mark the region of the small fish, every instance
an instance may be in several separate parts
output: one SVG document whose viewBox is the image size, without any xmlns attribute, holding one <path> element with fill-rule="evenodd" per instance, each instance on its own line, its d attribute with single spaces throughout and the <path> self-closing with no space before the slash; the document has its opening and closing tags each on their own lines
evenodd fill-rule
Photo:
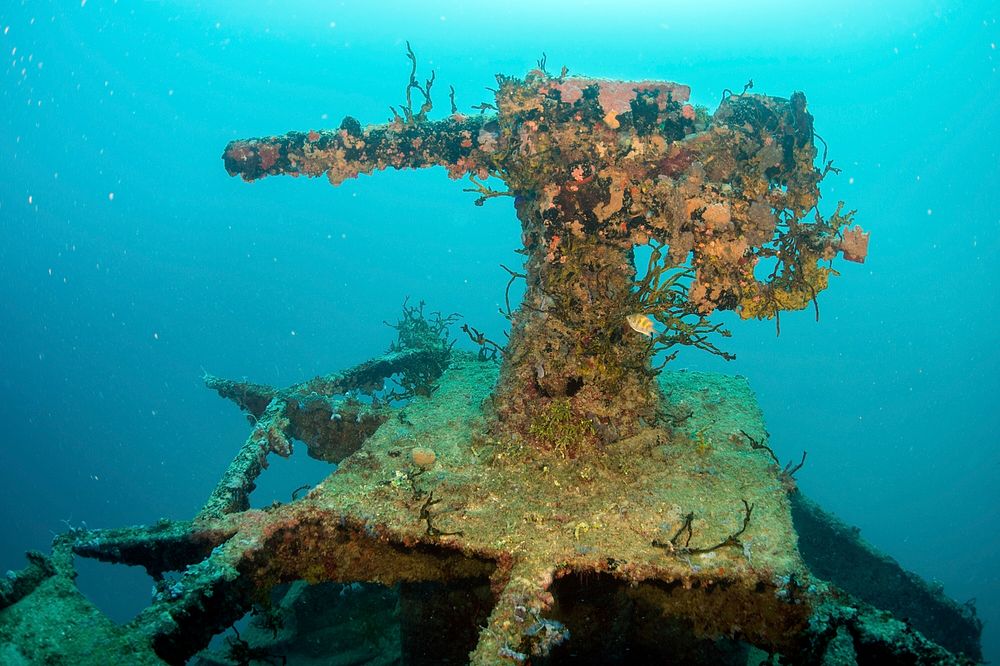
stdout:
<svg viewBox="0 0 1000 666">
<path fill-rule="evenodd" d="M 640 314 L 631 314 L 626 317 L 626 321 L 633 330 L 647 337 L 652 337 L 654 332 L 654 325 L 653 321 L 648 315 Z"/>
</svg>

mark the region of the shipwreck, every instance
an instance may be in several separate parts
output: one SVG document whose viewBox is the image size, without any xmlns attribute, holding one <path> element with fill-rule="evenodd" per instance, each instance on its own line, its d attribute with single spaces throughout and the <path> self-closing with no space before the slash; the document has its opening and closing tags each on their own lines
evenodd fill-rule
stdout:
<svg viewBox="0 0 1000 666">
<path fill-rule="evenodd" d="M 404 100 L 387 123 L 367 126 L 349 116 L 337 127 L 231 142 L 223 153 L 226 170 L 249 181 L 275 175 L 324 176 L 332 183 L 383 170 L 443 166 L 451 178 L 466 178 L 477 202 L 511 199 L 521 226 L 523 267 L 508 268 L 509 282 L 525 281 L 521 304 L 506 303 L 510 339 L 493 341 L 472 325 L 406 302 L 392 349 L 366 363 L 284 388 L 206 376 L 206 384 L 250 416 L 250 433 L 195 518 L 120 529 L 70 530 L 54 539 L 51 554 L 29 553 L 29 565 L 0 582 L 0 659 L 7 663 L 291 663 L 316 651 L 323 631 L 358 632 L 337 609 L 361 598 L 387 611 L 385 623 L 365 632 L 393 632 L 390 656 L 352 662 L 421 664 L 670 663 L 701 664 L 966 664 L 980 661 L 980 624 L 971 607 L 954 602 L 871 547 L 795 489 L 795 465 L 782 466 L 769 446 L 763 417 L 745 378 L 664 368 L 683 346 L 723 356 L 728 332 L 711 318 L 717 310 L 778 323 L 781 311 L 815 308 L 840 259 L 864 262 L 869 240 L 842 203 L 820 213 L 820 183 L 835 167 L 819 149 L 805 98 L 727 91 L 714 111 L 690 104 L 688 86 L 664 81 L 614 81 L 549 72 L 543 60 L 523 78 L 498 75 L 494 99 L 460 113 L 452 89 L 450 114 L 432 120 L 434 77 L 419 79 L 416 56 L 408 50 L 411 69 Z M 141 566 L 158 582 L 150 605 L 128 624 L 112 624 L 74 587 L 74 556 Z M 337 469 L 318 485 L 265 509 L 250 509 L 249 497 L 270 455 L 289 456 L 297 443 Z M 210 642 L 250 612 L 250 623 L 207 652 Z M 636 268 L 636 248 L 649 258 Z"/>
</svg>

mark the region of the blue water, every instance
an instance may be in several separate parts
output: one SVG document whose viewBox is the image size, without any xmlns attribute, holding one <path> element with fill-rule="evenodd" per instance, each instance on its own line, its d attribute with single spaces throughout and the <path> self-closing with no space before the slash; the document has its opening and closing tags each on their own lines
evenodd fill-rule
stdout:
<svg viewBox="0 0 1000 666">
<path fill-rule="evenodd" d="M 108 527 L 193 516 L 248 431 L 237 410 L 200 385 L 202 372 L 287 385 L 382 353 L 404 297 L 423 298 L 433 308 L 458 312 L 497 339 L 505 322 L 497 313 L 507 276 L 497 264 L 516 265 L 519 230 L 509 199 L 497 199 L 480 208 L 441 170 L 381 173 L 333 188 L 324 182 L 277 177 L 249 185 L 226 175 L 219 155 L 229 139 L 336 126 L 344 114 L 381 123 L 401 100 L 408 71 L 403 40 L 410 40 L 423 67 L 437 70 L 438 114 L 447 114 L 447 85 L 454 85 L 461 108 L 487 100 L 495 72 L 523 75 L 545 51 L 551 69 L 604 77 L 675 80 L 691 85 L 693 100 L 713 108 L 723 92 L 753 78 L 756 91 L 784 97 L 801 88 L 841 174 L 824 182 L 826 203 L 845 198 L 873 239 L 867 264 L 839 264 L 842 274 L 821 297 L 821 322 L 809 311 L 785 314 L 778 338 L 772 322 L 732 322 L 734 363 L 687 352 L 674 365 L 747 375 L 765 411 L 775 450 L 785 460 L 810 452 L 799 486 L 909 568 L 940 583 L 958 601 L 977 598 L 987 660 L 1000 660 L 1000 497 L 994 488 L 1000 471 L 1000 371 L 998 149 L 1000 8 L 995 1 L 787 3 L 539 3 L 111 2 L 38 0 L 0 8 L 0 454 L 0 569 L 22 567 L 24 549 L 43 549 L 66 524 Z M 265 502 L 325 473 L 316 463 L 275 461 L 255 502 Z M 148 600 L 148 586 L 93 586 L 111 613 L 126 616 Z"/>
</svg>

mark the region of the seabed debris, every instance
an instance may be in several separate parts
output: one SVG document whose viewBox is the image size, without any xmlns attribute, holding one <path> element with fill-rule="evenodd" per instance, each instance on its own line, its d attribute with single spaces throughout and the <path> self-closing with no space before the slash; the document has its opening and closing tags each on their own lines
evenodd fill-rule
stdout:
<svg viewBox="0 0 1000 666">
<path fill-rule="evenodd" d="M 795 489 L 795 466 L 780 467 L 753 394 L 744 378 L 662 369 L 682 345 L 729 358 L 719 342 L 729 333 L 709 318 L 716 309 L 778 321 L 780 311 L 815 308 L 838 258 L 864 262 L 869 239 L 840 203 L 827 216 L 819 213 L 819 183 L 836 168 L 824 156 L 819 170 L 813 123 L 802 92 L 785 99 L 728 90 L 715 112 L 689 104 L 689 87 L 666 81 L 616 81 L 549 74 L 544 59 L 522 79 L 498 74 L 494 99 L 460 114 L 451 90 L 451 114 L 432 121 L 434 75 L 420 83 L 415 54 L 407 47 L 412 69 L 404 103 L 386 124 L 366 126 L 347 116 L 338 128 L 231 142 L 224 151 L 226 170 L 249 181 L 272 175 L 325 176 L 334 184 L 379 170 L 444 166 L 452 178 L 467 178 L 478 203 L 510 196 L 522 226 L 524 272 L 504 269 L 527 286 L 521 307 L 507 309 L 510 339 L 499 345 L 469 324 L 461 326 L 479 353 L 455 351 L 451 328 L 458 319 L 405 304 L 396 342 L 384 355 L 349 369 L 283 388 L 207 376 L 206 384 L 248 414 L 252 431 L 195 519 L 120 529 L 72 529 L 54 539 L 51 554 L 28 553 L 29 565 L 0 583 L 0 660 L 4 663 L 291 663 L 315 652 L 318 632 L 337 630 L 353 663 L 639 663 L 656 660 L 695 664 L 971 664 L 980 660 L 980 624 L 971 607 L 957 604 L 873 549 Z M 74 586 L 73 556 L 144 567 L 157 583 L 150 606 L 124 626 L 110 622 Z M 286 503 L 251 510 L 248 498 L 270 455 L 289 456 L 300 441 L 312 457 L 338 464 L 334 474 Z M 249 612 L 253 620 L 212 650 L 206 646 Z M 646 272 L 638 276 L 632 258 L 637 245 L 652 248 Z M 367 623 L 342 613 L 357 598 L 369 603 Z"/>
</svg>

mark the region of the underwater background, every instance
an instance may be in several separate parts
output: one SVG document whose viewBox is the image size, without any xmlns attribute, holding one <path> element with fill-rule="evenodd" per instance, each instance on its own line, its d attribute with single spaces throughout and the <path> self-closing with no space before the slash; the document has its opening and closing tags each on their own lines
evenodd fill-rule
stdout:
<svg viewBox="0 0 1000 666">
<path fill-rule="evenodd" d="M 437 72 L 435 118 L 446 115 L 449 84 L 462 111 L 489 98 L 495 72 L 523 76 L 545 52 L 551 70 L 611 78 L 676 80 L 692 87 L 692 102 L 714 109 L 726 88 L 785 96 L 802 89 L 840 175 L 823 180 L 825 211 L 844 198 L 873 238 L 866 264 L 837 263 L 842 274 L 820 298 L 820 322 L 811 310 L 783 315 L 779 337 L 772 322 L 743 322 L 730 315 L 732 363 L 692 350 L 670 366 L 743 374 L 758 394 L 776 452 L 784 462 L 809 452 L 798 486 L 878 547 L 961 602 L 976 598 L 986 661 L 1000 660 L 1000 313 L 1000 208 L 999 7 L 995 1 L 943 2 L 595 2 L 418 3 L 41 1 L 4 3 L 0 18 L 0 455 L 0 570 L 21 568 L 25 549 L 47 550 L 51 537 L 69 526 L 112 527 L 194 516 L 248 432 L 244 417 L 201 383 L 202 373 L 285 385 L 357 363 L 385 351 L 405 297 L 426 301 L 429 309 L 456 312 L 497 340 L 507 323 L 498 312 L 507 278 L 499 263 L 518 267 L 519 227 L 508 199 L 480 206 L 440 169 L 381 173 L 332 188 L 323 180 L 273 178 L 249 185 L 226 175 L 220 154 L 231 139 L 335 127 L 347 113 L 368 124 L 389 120 L 389 106 L 401 103 L 409 71 L 404 40 L 410 40 L 423 73 Z M 151 580 L 139 570 L 79 560 L 81 589 L 114 619 L 126 620 L 150 601 Z M 275 460 L 252 499 L 260 507 L 331 471 L 300 451 L 289 460 Z"/>
</svg>

